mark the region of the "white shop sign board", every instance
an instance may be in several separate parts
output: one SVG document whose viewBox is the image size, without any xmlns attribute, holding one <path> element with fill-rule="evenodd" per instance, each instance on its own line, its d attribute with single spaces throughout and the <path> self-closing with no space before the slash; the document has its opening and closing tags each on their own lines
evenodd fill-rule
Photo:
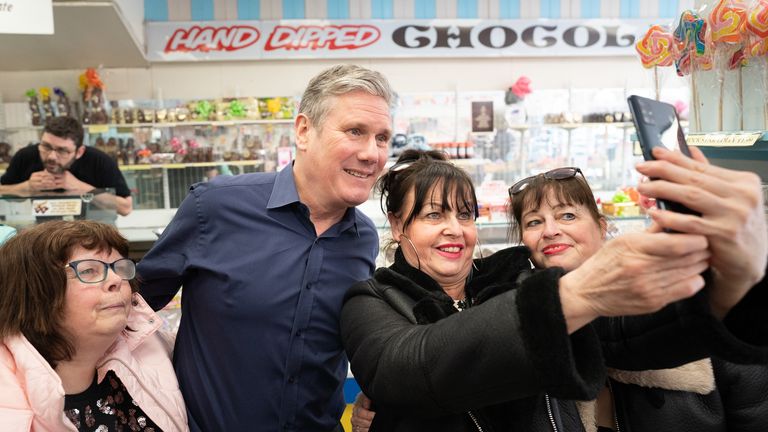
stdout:
<svg viewBox="0 0 768 432">
<path fill-rule="evenodd" d="M 52 0 L 0 0 L 0 34 L 54 34 L 54 29 Z"/>
<path fill-rule="evenodd" d="M 147 24 L 147 58 L 151 61 L 207 61 L 297 59 L 312 58 L 427 58 L 596 56 L 636 56 L 634 45 L 654 21 L 645 19 L 544 20 L 482 20 L 458 19 L 453 20 L 337 20 L 229 21 L 191 22 L 151 22 Z"/>
</svg>

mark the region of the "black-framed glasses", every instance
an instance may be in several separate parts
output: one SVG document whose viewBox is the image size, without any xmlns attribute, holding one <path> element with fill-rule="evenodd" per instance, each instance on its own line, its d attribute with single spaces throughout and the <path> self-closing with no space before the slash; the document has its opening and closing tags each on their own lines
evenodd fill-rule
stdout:
<svg viewBox="0 0 768 432">
<path fill-rule="evenodd" d="M 562 180 L 572 178 L 579 174 L 585 177 L 579 167 L 561 167 L 539 174 L 522 179 L 511 186 L 508 191 L 510 196 L 516 195 L 524 190 L 530 183 L 534 179 L 540 176 L 550 180 Z"/>
<path fill-rule="evenodd" d="M 43 142 L 38 145 L 40 149 L 43 153 L 47 154 L 53 151 L 60 157 L 66 157 L 75 152 L 64 148 L 56 148 L 47 143 Z"/>
<path fill-rule="evenodd" d="M 134 278 L 136 274 L 136 265 L 130 258 L 121 258 L 111 263 L 107 263 L 96 259 L 88 259 L 73 261 L 67 264 L 64 268 L 72 268 L 77 278 L 84 283 L 98 283 L 104 281 L 107 277 L 108 269 L 112 268 L 113 272 L 124 280 L 130 280 Z"/>
</svg>

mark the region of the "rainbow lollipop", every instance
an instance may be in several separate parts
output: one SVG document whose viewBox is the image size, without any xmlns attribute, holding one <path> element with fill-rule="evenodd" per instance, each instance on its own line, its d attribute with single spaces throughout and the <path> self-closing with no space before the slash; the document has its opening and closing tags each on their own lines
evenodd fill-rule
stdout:
<svg viewBox="0 0 768 432">
<path fill-rule="evenodd" d="M 768 0 L 757 0 L 753 5 L 748 14 L 746 25 L 746 29 L 749 34 L 749 55 L 754 58 L 760 58 L 762 67 L 764 90 L 768 88 L 768 66 L 764 57 L 768 54 Z M 768 127 L 768 100 L 766 100 L 763 107 L 764 119 L 764 127 Z"/>
<path fill-rule="evenodd" d="M 677 46 L 675 63 L 678 75 L 683 76 L 690 74 L 691 82 L 692 117 L 695 121 L 697 127 L 701 126 L 700 115 L 700 106 L 695 71 L 699 69 L 706 70 L 711 69 L 712 65 L 711 55 L 708 51 L 708 29 L 707 22 L 694 11 L 686 10 L 681 14 L 678 25 L 674 32 L 674 38 Z"/>
<path fill-rule="evenodd" d="M 768 0 L 758 0 L 749 12 L 746 23 L 746 30 L 751 36 L 751 40 L 749 50 L 750 57 L 760 57 L 768 54 Z"/>
<path fill-rule="evenodd" d="M 719 0 L 715 6 L 709 16 L 709 23 L 712 29 L 711 35 L 713 43 L 717 44 L 722 43 L 737 44 L 743 41 L 743 33 L 747 19 L 746 18 L 746 9 L 742 2 L 731 0 Z"/>
<path fill-rule="evenodd" d="M 736 63 L 740 63 L 738 52 L 742 48 L 745 38 L 745 29 L 747 18 L 746 7 L 740 1 L 730 0 L 718 0 L 711 12 L 709 18 L 709 24 L 711 28 L 711 36 L 713 44 L 715 45 L 718 76 L 720 88 L 720 95 L 718 109 L 718 130 L 723 131 L 723 104 L 725 80 L 725 70 Z M 739 100 L 742 101 L 743 97 L 741 89 L 741 69 L 736 66 L 739 71 Z M 740 121 L 743 125 L 743 114 Z M 737 56 L 736 61 L 733 56 Z"/>
<path fill-rule="evenodd" d="M 673 35 L 658 25 L 653 25 L 648 30 L 643 38 L 639 40 L 635 47 L 640 56 L 642 65 L 646 68 L 650 68 L 658 66 L 671 66 L 674 60 L 673 50 L 675 45 Z"/>
<path fill-rule="evenodd" d="M 709 59 L 703 57 L 707 57 L 706 44 L 707 22 L 695 12 L 691 10 L 686 10 L 681 15 L 678 25 L 673 34 L 676 45 L 676 68 L 679 76 L 683 76 L 691 73 L 692 57 L 696 59 L 696 64 L 703 64 L 705 70 L 711 68 Z"/>
<path fill-rule="evenodd" d="M 764 39 L 768 38 L 768 0 L 758 0 L 749 12 L 746 22 L 746 28 L 751 34 Z"/>
</svg>

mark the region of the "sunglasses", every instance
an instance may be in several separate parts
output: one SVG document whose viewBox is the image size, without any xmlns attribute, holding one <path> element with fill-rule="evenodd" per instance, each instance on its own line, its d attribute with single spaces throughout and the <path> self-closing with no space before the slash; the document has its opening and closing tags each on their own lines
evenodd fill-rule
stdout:
<svg viewBox="0 0 768 432">
<path fill-rule="evenodd" d="M 582 171 L 576 167 L 561 167 L 539 174 L 522 179 L 511 186 L 508 191 L 510 197 L 522 192 L 531 182 L 535 178 L 542 176 L 546 179 L 553 180 L 563 180 L 572 178 L 579 174 L 584 177 Z"/>
</svg>

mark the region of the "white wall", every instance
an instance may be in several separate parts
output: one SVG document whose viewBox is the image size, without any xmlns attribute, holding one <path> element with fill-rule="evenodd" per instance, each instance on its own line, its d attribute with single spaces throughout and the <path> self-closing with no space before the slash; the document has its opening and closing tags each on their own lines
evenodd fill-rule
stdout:
<svg viewBox="0 0 768 432">
<path fill-rule="evenodd" d="M 620 57 L 605 57 L 470 59 L 379 59 L 355 62 L 383 72 L 398 92 L 505 90 L 522 74 L 531 78 L 533 89 L 569 88 L 648 87 L 652 86 L 652 73 L 642 68 L 634 56 Z M 300 95 L 308 80 L 322 69 L 339 62 L 335 60 L 293 60 L 289 61 L 213 62 L 156 64 L 147 69 L 103 69 L 101 73 L 109 99 L 149 99 L 161 97 L 167 99 L 212 98 L 238 96 L 284 96 Z M 81 70 L 62 70 L 31 72 L 0 72 L 0 94 L 5 102 L 23 102 L 25 89 L 45 86 L 60 86 L 72 97 L 78 96 L 77 81 Z M 664 86 L 679 87 L 685 83 L 676 77 L 665 80 Z"/>
</svg>

